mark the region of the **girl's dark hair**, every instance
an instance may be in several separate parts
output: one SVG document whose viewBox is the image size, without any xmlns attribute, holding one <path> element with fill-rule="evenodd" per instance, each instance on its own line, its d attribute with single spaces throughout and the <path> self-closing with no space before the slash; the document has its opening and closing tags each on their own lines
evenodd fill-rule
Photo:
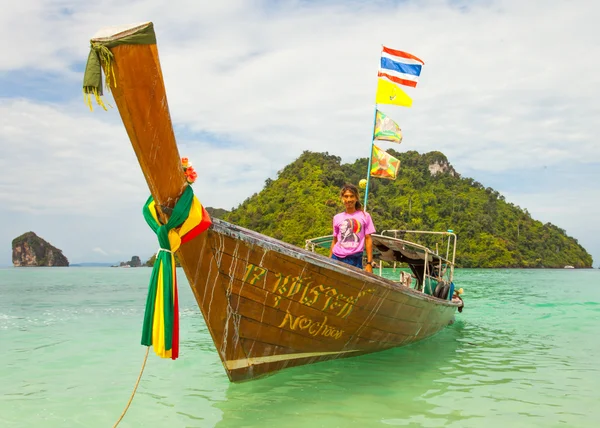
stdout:
<svg viewBox="0 0 600 428">
<path fill-rule="evenodd" d="M 362 205 L 360 202 L 360 197 L 358 189 L 356 186 L 350 183 L 346 183 L 341 189 L 340 192 L 340 196 L 344 196 L 343 195 L 346 191 L 350 191 L 356 196 L 357 200 L 355 204 L 355 209 L 358 210 L 362 210 Z"/>
</svg>

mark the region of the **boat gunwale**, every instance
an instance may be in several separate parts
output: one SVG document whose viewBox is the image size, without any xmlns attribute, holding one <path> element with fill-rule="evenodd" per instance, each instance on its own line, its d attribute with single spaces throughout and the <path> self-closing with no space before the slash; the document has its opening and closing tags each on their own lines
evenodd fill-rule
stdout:
<svg viewBox="0 0 600 428">
<path fill-rule="evenodd" d="M 360 280 L 363 280 L 390 290 L 399 291 L 412 297 L 442 306 L 459 307 L 458 303 L 433 297 L 426 294 L 401 285 L 389 279 L 371 274 L 348 265 L 348 267 L 332 259 L 293 245 L 225 221 L 215 218 L 213 218 L 211 227 L 216 233 L 220 233 L 231 237 L 237 239 L 298 259 L 311 262 L 317 265 Z M 294 253 L 302 255 L 298 258 Z"/>
</svg>

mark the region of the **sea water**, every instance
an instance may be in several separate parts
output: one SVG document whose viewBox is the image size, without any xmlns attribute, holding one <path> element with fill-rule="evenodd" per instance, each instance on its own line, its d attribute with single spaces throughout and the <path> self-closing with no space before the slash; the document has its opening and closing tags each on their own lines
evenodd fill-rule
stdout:
<svg viewBox="0 0 600 428">
<path fill-rule="evenodd" d="M 177 361 L 160 359 L 151 352 L 137 392 L 120 427 L 424 427 L 596 427 L 600 425 L 600 270 L 456 270 L 455 283 L 464 289 L 465 308 L 452 325 L 430 339 L 414 345 L 363 356 L 288 369 L 266 378 L 239 384 L 230 384 L 183 273 L 179 270 L 181 309 L 181 355 Z M 146 348 L 139 344 L 150 269 L 88 268 L 0 268 L 0 427 L 111 427 L 123 412 L 139 373 Z M 386 277 L 399 274 L 389 268 Z"/>
</svg>

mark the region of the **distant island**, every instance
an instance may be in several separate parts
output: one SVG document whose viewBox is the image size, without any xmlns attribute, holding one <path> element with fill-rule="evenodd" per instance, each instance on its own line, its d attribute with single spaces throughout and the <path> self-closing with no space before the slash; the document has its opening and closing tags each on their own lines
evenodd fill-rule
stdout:
<svg viewBox="0 0 600 428">
<path fill-rule="evenodd" d="M 114 266 L 114 263 L 98 262 L 81 262 L 79 263 L 72 263 L 71 262 L 70 267 L 109 267 Z"/>
<path fill-rule="evenodd" d="M 63 255 L 62 250 L 55 247 L 31 231 L 23 234 L 12 240 L 12 262 L 15 267 L 47 267 L 60 266 L 65 267 L 69 266 L 69 260 Z"/>
<path fill-rule="evenodd" d="M 132 259 L 129 261 L 121 262 L 117 265 L 113 265 L 110 267 L 123 267 L 127 268 L 132 267 L 153 267 L 156 259 L 156 253 L 149 258 L 146 262 L 142 263 L 139 256 L 132 256 Z M 179 267 L 179 261 L 177 255 L 175 255 L 176 262 L 176 266 Z"/>
<path fill-rule="evenodd" d="M 142 265 L 140 257 L 136 255 L 135 255 L 133 256 L 132 256 L 131 260 L 125 262 L 121 262 L 117 265 L 113 265 L 110 267 L 140 267 L 144 266 Z"/>
</svg>

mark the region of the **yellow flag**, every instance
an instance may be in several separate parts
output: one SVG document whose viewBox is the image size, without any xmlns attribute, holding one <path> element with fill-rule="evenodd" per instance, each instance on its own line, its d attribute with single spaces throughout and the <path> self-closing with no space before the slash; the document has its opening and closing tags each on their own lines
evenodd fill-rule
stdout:
<svg viewBox="0 0 600 428">
<path fill-rule="evenodd" d="M 376 104 L 389 104 L 408 107 L 412 107 L 412 99 L 401 89 L 395 84 L 385 79 L 379 78 L 378 83 L 376 95 Z"/>
</svg>

